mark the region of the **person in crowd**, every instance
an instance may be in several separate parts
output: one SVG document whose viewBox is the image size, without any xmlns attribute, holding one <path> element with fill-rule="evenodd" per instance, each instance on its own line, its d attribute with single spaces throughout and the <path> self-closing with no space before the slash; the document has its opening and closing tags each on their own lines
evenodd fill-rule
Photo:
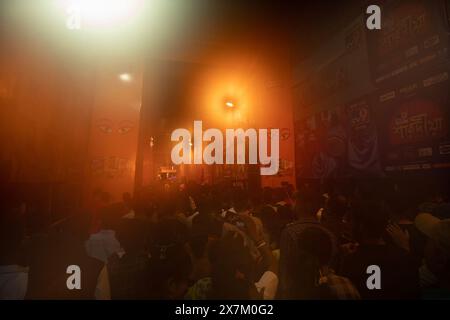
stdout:
<svg viewBox="0 0 450 320">
<path fill-rule="evenodd" d="M 260 259 L 261 255 L 254 242 L 249 235 L 246 229 L 247 228 L 245 223 L 242 219 L 243 216 L 247 217 L 252 220 L 259 238 L 264 238 L 263 226 L 261 220 L 254 215 L 248 196 L 241 188 L 238 188 L 233 191 L 232 208 L 226 211 L 226 214 L 224 215 L 225 221 L 223 225 L 223 234 L 230 233 L 239 233 L 243 240 L 245 246 L 254 260 Z"/>
<path fill-rule="evenodd" d="M 393 184 L 392 188 L 389 188 L 386 197 L 387 201 L 386 202 L 390 209 L 390 220 L 386 230 L 387 235 L 384 238 L 387 242 L 392 243 L 409 252 L 413 257 L 418 267 L 420 266 L 423 257 L 426 240 L 426 237 L 418 231 L 414 224 L 414 219 L 418 212 L 420 202 L 422 198 L 427 198 L 420 189 L 413 186 L 406 187 L 400 184 Z"/>
<path fill-rule="evenodd" d="M 191 277 L 191 281 L 195 282 L 203 278 L 210 276 L 210 271 L 211 267 L 210 262 L 208 255 L 208 251 L 210 243 L 210 236 L 212 225 L 212 220 L 213 218 L 206 214 L 200 214 L 194 218 L 191 234 L 189 242 L 189 250 L 191 257 L 193 265 L 193 271 Z"/>
<path fill-rule="evenodd" d="M 61 222 L 50 226 L 37 218 L 32 222 L 40 224 L 38 229 L 22 228 L 26 221 L 18 221 L 24 214 L 0 215 L 0 299 L 186 299 L 193 300 L 216 299 L 338 299 L 385 299 L 450 298 L 450 267 L 449 220 L 445 218 L 446 195 L 432 196 L 435 192 L 393 184 L 388 181 L 360 181 L 341 187 L 334 180 L 326 184 L 307 181 L 294 194 L 292 186 L 248 190 L 241 185 L 223 182 L 213 185 L 184 182 L 180 185 L 166 180 L 160 184 L 140 189 L 133 200 L 129 193 L 123 194 L 123 202 L 105 205 L 97 211 L 98 228 L 89 235 L 90 215 L 83 211 L 76 212 Z M 81 290 L 70 290 L 67 284 L 69 266 L 79 266 L 82 277 Z M 373 265 L 379 269 L 381 289 L 368 285 L 368 280 L 373 274 Z M 27 236 L 27 230 L 39 230 Z M 428 209 L 423 214 L 417 208 Z"/>
<path fill-rule="evenodd" d="M 150 280 L 148 280 L 150 292 L 147 298 L 154 299 L 165 299 L 169 300 L 178 299 L 183 299 L 189 287 L 189 278 L 191 271 L 191 260 L 184 246 L 177 244 L 166 244 L 168 245 L 158 247 L 159 252 L 155 252 L 155 255 L 152 255 L 149 270 Z"/>
<path fill-rule="evenodd" d="M 348 212 L 348 206 L 349 206 L 347 198 L 344 195 L 332 193 L 330 194 L 328 199 L 324 210 L 324 214 L 322 218 L 322 222 L 324 226 L 328 228 L 336 237 L 339 243 L 339 244 L 346 243 L 351 237 L 351 225 L 346 220 L 346 216 Z"/>
<path fill-rule="evenodd" d="M 133 219 L 136 217 L 134 200 L 129 192 L 125 192 L 122 197 L 124 206 L 125 206 L 126 214 L 121 218 L 129 219 Z"/>
<path fill-rule="evenodd" d="M 147 239 L 145 233 L 147 229 L 145 225 L 140 221 L 132 219 L 123 219 L 117 229 L 116 236 L 121 245 L 122 251 L 113 253 L 108 259 L 107 266 L 112 299 L 142 299 L 146 297 L 146 286 L 148 285 L 145 281 L 147 276 L 150 260 L 147 248 Z"/>
<path fill-rule="evenodd" d="M 186 218 L 187 225 L 190 227 L 192 226 L 193 220 L 198 214 L 199 216 L 199 211 L 196 203 L 192 196 L 188 196 L 187 198 L 183 199 L 184 201 L 180 203 L 185 205 L 180 208 L 184 209 L 183 213 Z"/>
<path fill-rule="evenodd" d="M 112 254 L 117 253 L 122 250 L 120 244 L 115 235 L 115 229 L 117 226 L 117 222 L 124 212 L 124 206 L 120 203 L 116 203 L 102 208 L 99 215 L 100 221 L 100 229 L 97 233 L 91 234 L 89 238 L 86 242 L 86 249 L 88 254 L 92 257 L 96 258 L 105 263 Z"/>
<path fill-rule="evenodd" d="M 209 296 L 211 289 L 211 267 L 212 269 L 211 249 L 218 240 L 220 236 L 212 238 L 212 234 L 213 222 L 213 218 L 205 214 L 200 214 L 194 218 L 188 247 L 192 265 L 192 272 L 190 276 L 190 283 L 192 284 L 189 288 L 184 299 L 195 300 L 204 300 Z"/>
<path fill-rule="evenodd" d="M 148 298 L 153 299 L 182 299 L 185 295 L 189 287 L 189 277 L 192 272 L 192 265 L 190 257 L 188 253 L 186 240 L 184 236 L 180 235 L 178 231 L 179 225 L 175 219 L 162 219 L 155 228 L 155 231 L 150 244 L 150 263 L 147 282 L 149 286 Z"/>
<path fill-rule="evenodd" d="M 322 300 L 335 299 L 339 300 L 360 299 L 359 293 L 349 279 L 337 275 L 330 265 L 333 259 L 333 244 L 330 235 L 319 228 L 310 227 L 304 230 L 298 237 L 298 250 L 296 258 L 290 261 L 289 271 L 292 275 L 292 288 L 285 298 L 294 299 L 318 299 Z"/>
<path fill-rule="evenodd" d="M 336 237 L 318 221 L 317 214 L 322 205 L 320 201 L 320 194 L 317 189 L 310 185 L 305 185 L 302 190 L 297 192 L 295 204 L 298 220 L 293 223 L 286 226 L 281 235 L 280 246 L 280 298 L 288 298 L 294 295 L 293 290 L 295 291 L 293 275 L 289 267 L 292 263 L 298 259 L 297 254 L 299 251 L 298 247 L 300 235 L 309 228 L 317 228 L 327 234 L 331 240 L 332 244 L 332 257 L 337 256 L 338 247 Z"/>
<path fill-rule="evenodd" d="M 380 201 L 373 200 L 356 205 L 353 210 L 356 210 L 358 216 L 356 229 L 358 233 L 358 245 L 355 249 L 355 251 L 344 258 L 342 263 L 341 274 L 351 280 L 357 289 L 363 299 L 414 299 L 418 298 L 418 272 L 412 256 L 405 250 L 395 245 L 388 243 L 383 239 L 383 235 L 388 223 L 388 212 L 386 206 Z M 377 266 L 381 273 L 380 277 L 381 285 L 381 289 L 373 288 L 369 288 L 367 284 L 368 277 L 371 275 L 366 272 L 370 266 Z"/>
<path fill-rule="evenodd" d="M 224 223 L 219 216 L 215 215 L 214 212 L 219 213 L 220 211 L 218 204 L 214 205 L 212 201 L 205 199 L 199 203 L 199 214 L 194 217 L 192 221 L 191 235 L 188 246 L 193 268 L 190 278 L 191 285 L 184 299 L 197 300 L 202 300 L 206 299 L 210 296 L 212 279 L 211 278 L 211 271 L 214 260 L 214 252 L 224 232 Z"/>
<path fill-rule="evenodd" d="M 424 182 L 421 189 L 419 195 L 422 201 L 419 205 L 419 212 L 428 212 L 438 216 L 442 213 L 445 215 L 446 210 L 442 211 L 442 208 L 445 208 L 447 203 L 446 199 L 445 194 L 442 190 L 441 186 L 437 183 Z"/>
<path fill-rule="evenodd" d="M 253 212 L 248 195 L 242 190 L 237 189 L 235 192 L 233 199 L 233 208 L 235 213 L 234 217 L 236 217 L 236 225 L 239 225 L 239 217 L 243 215 L 249 216 L 253 220 L 258 232 L 259 236 L 263 236 L 263 226 L 261 220 L 253 214 Z"/>
<path fill-rule="evenodd" d="M 249 236 L 255 244 L 257 249 L 260 251 L 265 270 L 259 278 L 256 275 L 257 265 L 245 244 L 244 240 L 239 233 L 227 233 L 221 240 L 217 247 L 212 272 L 212 288 L 210 298 L 217 299 L 264 299 L 269 300 L 275 298 L 278 286 L 277 263 L 273 256 L 269 246 L 260 235 L 253 219 L 249 216 L 245 214 L 240 214 L 240 218 L 245 225 L 245 228 Z"/>
<path fill-rule="evenodd" d="M 292 222 L 294 219 L 294 213 L 292 207 L 294 200 L 293 193 L 289 185 L 282 185 L 284 186 L 273 189 L 272 200 L 273 205 L 277 210 L 279 212 L 283 215 L 283 219 L 287 220 L 288 222 Z"/>
<path fill-rule="evenodd" d="M 263 228 L 264 237 L 268 243 L 276 260 L 279 261 L 280 255 L 280 246 L 279 248 L 281 233 L 287 222 L 281 218 L 276 211 L 269 207 L 267 207 L 259 211 L 258 216 L 262 222 Z"/>
<path fill-rule="evenodd" d="M 422 297 L 425 299 L 450 299 L 450 219 L 440 219 L 428 213 L 419 213 L 415 219 L 415 226 L 427 237 L 427 241 L 423 263 L 419 270 L 420 278 L 420 285 L 422 289 Z"/>
<path fill-rule="evenodd" d="M 27 289 L 26 299 L 110 299 L 110 292 L 107 270 L 103 262 L 95 258 L 88 256 L 85 249 L 85 242 L 87 238 L 90 219 L 89 215 L 83 212 L 76 212 L 71 216 L 60 226 L 58 231 L 41 240 L 39 244 L 32 249 L 30 258 L 28 290 Z M 67 273 L 69 266 L 77 266 L 81 272 L 81 285 L 79 289 L 75 290 L 71 290 L 67 284 L 70 274 Z"/>
<path fill-rule="evenodd" d="M 209 254 L 209 248 L 211 245 L 208 241 L 208 234 L 194 234 L 189 241 L 189 249 L 192 265 L 192 272 L 190 276 L 190 283 L 192 283 L 186 294 L 185 299 L 194 300 L 202 300 L 207 299 L 211 289 L 211 260 Z"/>
<path fill-rule="evenodd" d="M 389 236 L 386 240 L 409 252 L 413 258 L 417 267 L 419 267 L 422 261 L 424 254 L 426 241 L 426 237 L 418 230 L 414 223 L 415 210 L 410 209 L 399 213 L 393 211 L 392 220 L 388 225 L 386 229 Z"/>
<path fill-rule="evenodd" d="M 270 187 L 264 187 L 262 191 L 262 202 L 263 208 L 271 208 L 272 210 L 276 212 L 277 211 L 277 207 L 273 204 L 277 202 L 275 202 L 275 198 L 273 189 Z"/>
<path fill-rule="evenodd" d="M 273 195 L 273 190 L 269 187 L 265 187 L 262 192 L 262 204 L 254 214 L 261 220 L 263 227 L 264 236 L 267 242 L 269 243 L 274 256 L 279 262 L 280 252 L 279 246 L 281 233 L 286 224 L 292 222 L 290 218 L 295 218 L 294 214 L 290 205 L 289 204 L 289 208 L 290 212 L 286 214 L 283 211 L 280 215 L 278 212 L 278 207 L 272 204 L 274 198 Z M 290 217 L 287 219 L 284 217 Z"/>
<path fill-rule="evenodd" d="M 157 195 L 152 188 L 148 187 L 144 187 L 135 193 L 135 202 L 134 200 L 135 208 L 135 213 L 138 218 L 144 219 L 152 223 L 156 223 L 157 219 L 157 206 L 156 201 Z"/>
<path fill-rule="evenodd" d="M 429 212 L 436 217 L 442 219 L 450 219 L 450 208 L 449 193 L 448 195 L 449 189 L 448 181 L 445 185 L 440 185 L 432 187 L 428 190 L 427 194 L 428 196 L 425 202 L 420 205 L 419 210 L 421 212 Z"/>
<path fill-rule="evenodd" d="M 92 199 L 92 203 L 89 204 L 89 206 L 92 211 L 92 220 L 90 228 L 90 233 L 95 233 L 99 231 L 101 226 L 101 216 L 100 218 L 102 208 L 103 208 L 111 204 L 111 194 L 107 192 L 100 189 L 96 189 L 93 193 Z"/>
<path fill-rule="evenodd" d="M 8 212 L 2 212 L 2 216 L 0 218 L 0 300 L 21 300 L 25 298 L 28 285 L 28 268 L 23 265 L 23 258 L 21 258 L 23 239 L 24 241 L 24 228 L 20 220 L 18 219 L 16 210 L 8 210 Z"/>
</svg>

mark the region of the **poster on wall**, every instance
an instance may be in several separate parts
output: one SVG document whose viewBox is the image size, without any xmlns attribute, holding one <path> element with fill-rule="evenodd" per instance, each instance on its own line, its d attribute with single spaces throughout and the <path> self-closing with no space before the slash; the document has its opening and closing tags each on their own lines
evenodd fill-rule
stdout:
<svg viewBox="0 0 450 320">
<path fill-rule="evenodd" d="M 436 72 L 402 85 L 389 89 L 380 90 L 376 96 L 377 102 L 377 120 L 381 137 L 383 165 L 386 171 L 429 169 L 445 167 L 450 167 L 449 105 L 449 71 L 437 71 Z"/>
<path fill-rule="evenodd" d="M 366 95 L 343 106 L 320 112 L 302 121 L 297 121 L 296 126 L 296 171 L 299 178 L 314 179 L 320 179 L 354 177 L 379 177 L 384 175 L 380 162 L 379 147 L 379 142 L 375 119 L 372 108 L 372 100 Z"/>
<path fill-rule="evenodd" d="M 348 138 L 347 145 L 348 164 L 352 171 L 351 175 L 376 176 L 382 176 L 383 172 L 381 167 L 379 155 L 378 137 L 375 120 L 371 106 L 371 100 L 367 97 L 363 97 L 347 105 L 346 109 Z"/>
<path fill-rule="evenodd" d="M 320 112 L 303 120 L 296 122 L 296 173 L 299 178 L 308 179 L 325 179 L 333 177 L 337 177 L 345 175 L 347 158 L 347 147 L 346 145 L 347 137 L 345 121 L 345 112 L 344 108 L 338 107 L 333 109 Z"/>
<path fill-rule="evenodd" d="M 378 87 L 384 84 L 405 80 L 420 74 L 431 67 L 448 61 L 448 34 L 446 30 L 446 21 L 445 12 L 442 2 L 437 0 L 411 0 L 407 1 L 395 0 L 381 1 L 383 16 L 382 29 L 375 32 L 367 31 L 367 42 L 373 84 Z"/>
</svg>

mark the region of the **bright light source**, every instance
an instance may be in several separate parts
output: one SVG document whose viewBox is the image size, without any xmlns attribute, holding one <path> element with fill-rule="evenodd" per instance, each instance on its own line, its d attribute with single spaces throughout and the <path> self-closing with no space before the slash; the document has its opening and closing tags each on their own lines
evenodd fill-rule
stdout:
<svg viewBox="0 0 450 320">
<path fill-rule="evenodd" d="M 129 21 L 133 17 L 138 13 L 143 4 L 143 0 L 59 0 L 65 3 L 68 16 L 67 21 L 67 27 L 70 29 L 79 29 L 81 26 L 106 27 Z"/>
<path fill-rule="evenodd" d="M 132 79 L 131 75 L 128 73 L 123 73 L 119 75 L 119 79 L 124 82 L 130 82 Z"/>
<path fill-rule="evenodd" d="M 230 108 L 233 108 L 235 106 L 233 102 L 231 101 L 226 101 L 225 105 Z"/>
</svg>

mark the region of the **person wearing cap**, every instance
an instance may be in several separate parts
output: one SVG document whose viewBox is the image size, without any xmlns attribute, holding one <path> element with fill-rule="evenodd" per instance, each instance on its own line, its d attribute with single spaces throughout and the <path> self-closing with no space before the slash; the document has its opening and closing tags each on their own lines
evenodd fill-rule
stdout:
<svg viewBox="0 0 450 320">
<path fill-rule="evenodd" d="M 420 282 L 423 298 L 442 299 L 450 299 L 450 219 L 440 219 L 429 213 L 419 213 L 415 219 L 415 224 L 418 230 L 428 237 L 428 241 L 425 250 L 423 263 L 419 270 L 420 276 Z"/>
</svg>

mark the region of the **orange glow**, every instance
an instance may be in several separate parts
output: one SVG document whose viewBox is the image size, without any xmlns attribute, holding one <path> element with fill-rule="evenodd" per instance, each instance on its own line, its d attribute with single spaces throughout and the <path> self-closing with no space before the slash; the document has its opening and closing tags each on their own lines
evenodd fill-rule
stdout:
<svg viewBox="0 0 450 320">
<path fill-rule="evenodd" d="M 196 95 L 198 97 L 200 112 L 203 116 L 203 121 L 210 127 L 224 128 L 245 127 L 252 126 L 249 122 L 251 112 L 254 112 L 254 105 L 255 87 L 251 77 L 245 69 L 237 71 L 224 68 L 214 68 L 198 79 L 200 89 Z M 240 101 L 238 109 L 236 101 Z M 233 97 L 233 99 L 228 99 L 225 97 Z"/>
</svg>

